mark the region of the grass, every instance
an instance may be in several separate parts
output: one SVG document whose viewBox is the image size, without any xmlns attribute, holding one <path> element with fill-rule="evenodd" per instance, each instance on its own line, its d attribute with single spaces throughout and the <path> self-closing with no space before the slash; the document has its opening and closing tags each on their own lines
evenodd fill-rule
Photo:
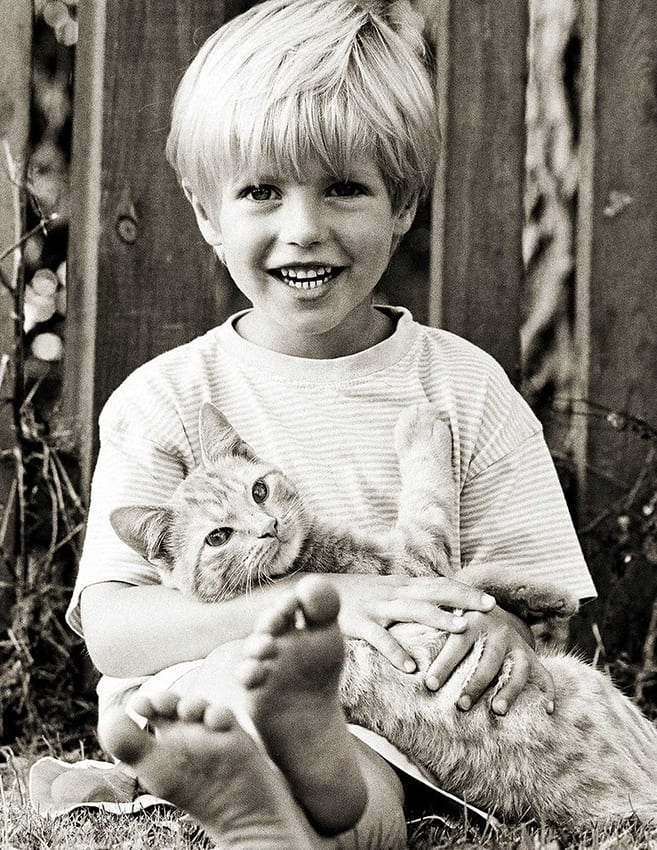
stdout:
<svg viewBox="0 0 657 850">
<path fill-rule="evenodd" d="M 54 819 L 47 819 L 35 814 L 29 803 L 27 793 L 27 771 L 36 757 L 16 757 L 5 749 L 6 762 L 0 768 L 0 850 L 111 850 L 207 850 L 213 846 L 198 827 L 175 810 L 167 807 L 157 807 L 132 815 L 117 816 L 98 810 L 81 809 Z M 625 822 L 576 834 L 526 823 L 494 827 L 459 812 L 427 814 L 425 799 L 410 800 L 408 817 L 409 850 L 518 850 L 561 850 L 567 848 L 586 850 L 615 850 L 619 848 L 642 848 L 657 850 L 657 827 L 649 828 L 639 824 Z"/>
</svg>

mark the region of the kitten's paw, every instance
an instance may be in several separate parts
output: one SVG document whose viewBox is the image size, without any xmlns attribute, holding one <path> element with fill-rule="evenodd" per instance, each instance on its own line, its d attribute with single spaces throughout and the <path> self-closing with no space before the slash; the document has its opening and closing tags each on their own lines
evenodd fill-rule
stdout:
<svg viewBox="0 0 657 850">
<path fill-rule="evenodd" d="M 567 617 L 576 613 L 579 606 L 579 600 L 563 589 L 549 582 L 532 579 L 521 581 L 517 575 L 511 574 L 509 570 L 490 564 L 470 564 L 462 568 L 457 577 L 460 581 L 486 591 L 494 596 L 500 606 L 530 623 L 552 617 Z"/>
<path fill-rule="evenodd" d="M 409 460 L 414 466 L 419 463 L 427 464 L 441 473 L 451 472 L 452 446 L 451 430 L 449 424 L 440 417 L 439 406 L 428 403 L 409 407 L 402 411 L 395 428 L 395 447 L 402 467 Z"/>
<path fill-rule="evenodd" d="M 533 622 L 553 617 L 567 617 L 576 613 L 578 609 L 578 600 L 563 591 L 552 586 L 526 583 L 513 588 L 505 587 L 503 591 L 499 588 L 493 588 L 491 592 L 495 595 L 499 603 L 527 622 Z"/>
</svg>

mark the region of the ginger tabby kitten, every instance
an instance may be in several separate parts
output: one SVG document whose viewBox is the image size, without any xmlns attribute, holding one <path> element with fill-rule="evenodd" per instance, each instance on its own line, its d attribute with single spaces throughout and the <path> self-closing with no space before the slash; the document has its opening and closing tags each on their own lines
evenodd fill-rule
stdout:
<svg viewBox="0 0 657 850">
<path fill-rule="evenodd" d="M 601 820 L 638 816 L 642 821 L 657 818 L 657 730 L 604 674 L 576 657 L 557 649 L 538 651 L 556 686 L 555 711 L 547 714 L 542 692 L 530 682 L 506 716 L 495 716 L 484 699 L 465 713 L 454 704 L 477 662 L 483 645 L 478 644 L 438 692 L 429 692 L 423 684 L 423 674 L 448 637 L 445 633 L 412 623 L 396 623 L 390 631 L 418 662 L 416 674 L 401 673 L 365 641 L 349 639 L 340 693 L 348 719 L 381 734 L 431 774 L 440 786 L 500 816 L 515 819 L 526 817 L 576 828 Z M 193 597 L 214 603 L 295 571 L 430 575 L 450 573 L 450 541 L 455 531 L 452 515 L 457 498 L 452 470 L 451 431 L 429 404 L 405 410 L 395 428 L 395 443 L 403 479 L 396 524 L 383 539 L 366 540 L 344 529 L 331 528 L 306 512 L 293 484 L 281 471 L 257 457 L 217 409 L 205 403 L 200 416 L 202 464 L 182 481 L 166 505 L 125 507 L 114 510 L 110 521 L 121 539 L 158 568 L 163 583 Z M 460 569 L 457 579 L 493 594 L 501 606 L 528 620 L 571 615 L 577 602 L 554 588 L 480 566 Z"/>
</svg>

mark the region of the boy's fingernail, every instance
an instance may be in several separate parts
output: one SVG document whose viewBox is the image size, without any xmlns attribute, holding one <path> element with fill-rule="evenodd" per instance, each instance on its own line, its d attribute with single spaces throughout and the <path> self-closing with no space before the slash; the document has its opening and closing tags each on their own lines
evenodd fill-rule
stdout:
<svg viewBox="0 0 657 850">
<path fill-rule="evenodd" d="M 404 662 L 403 666 L 404 670 L 408 673 L 412 673 L 416 671 L 417 667 L 414 661 L 409 659 Z"/>
<path fill-rule="evenodd" d="M 466 711 L 470 709 L 472 702 L 471 698 L 467 695 L 462 695 L 458 701 L 458 707 L 461 709 Z"/>
<path fill-rule="evenodd" d="M 495 597 L 487 593 L 484 593 L 481 598 L 482 604 L 493 607 L 496 603 Z"/>
<path fill-rule="evenodd" d="M 501 715 L 506 714 L 507 710 L 508 710 L 508 706 L 507 702 L 503 699 L 497 699 L 493 701 L 492 707 L 495 713 Z"/>
<path fill-rule="evenodd" d="M 433 676 L 429 676 L 425 681 L 425 686 L 430 690 L 436 690 L 439 688 L 440 684 L 439 680 Z"/>
<path fill-rule="evenodd" d="M 452 623 L 453 627 L 458 628 L 464 628 L 467 624 L 466 619 L 462 616 L 454 616 L 452 619 Z"/>
</svg>

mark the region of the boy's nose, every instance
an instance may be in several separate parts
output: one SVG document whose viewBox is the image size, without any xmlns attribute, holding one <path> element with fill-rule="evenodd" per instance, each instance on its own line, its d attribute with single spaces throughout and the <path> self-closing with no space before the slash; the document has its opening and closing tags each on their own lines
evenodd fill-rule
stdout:
<svg viewBox="0 0 657 850">
<path fill-rule="evenodd" d="M 280 236 L 282 240 L 289 244 L 293 244 L 304 247 L 321 242 L 326 238 L 327 224 L 320 204 L 311 199 L 299 198 L 288 200 L 284 213 Z"/>
</svg>

